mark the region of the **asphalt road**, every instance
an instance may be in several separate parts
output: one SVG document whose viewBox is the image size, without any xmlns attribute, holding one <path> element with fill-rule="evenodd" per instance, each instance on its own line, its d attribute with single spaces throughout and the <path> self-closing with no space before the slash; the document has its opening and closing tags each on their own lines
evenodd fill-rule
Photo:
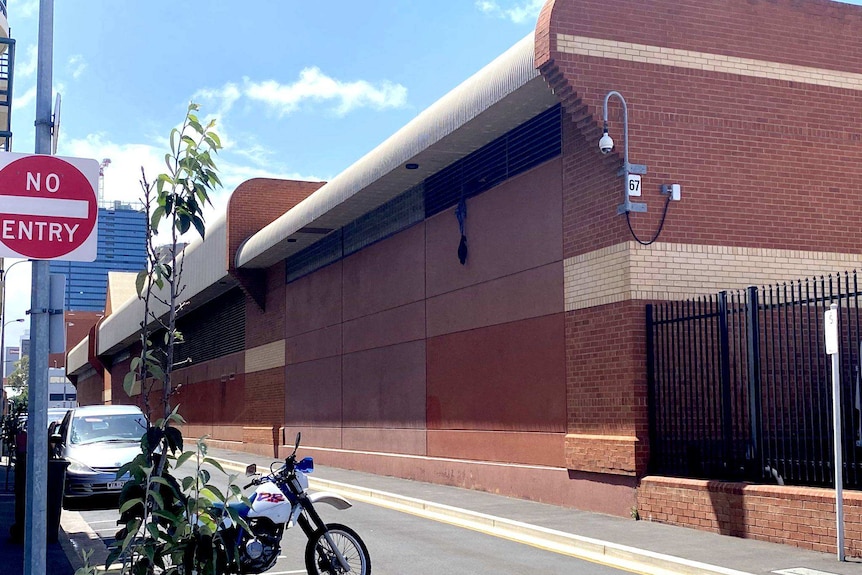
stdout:
<svg viewBox="0 0 862 575">
<path fill-rule="evenodd" d="M 371 556 L 372 573 L 379 575 L 438 575 L 483 574 L 487 573 L 519 575 L 534 573 L 577 575 L 618 575 L 624 571 L 462 528 L 363 503 L 355 503 L 351 509 L 340 511 L 326 505 L 319 506 L 318 510 L 326 522 L 338 522 L 352 527 L 364 540 Z M 72 506 L 108 545 L 118 529 L 117 520 L 116 500 L 100 499 Z M 307 540 L 301 530 L 297 527 L 287 531 L 283 539 L 281 554 L 276 564 L 267 574 L 272 575 L 305 574 L 304 551 Z"/>
</svg>

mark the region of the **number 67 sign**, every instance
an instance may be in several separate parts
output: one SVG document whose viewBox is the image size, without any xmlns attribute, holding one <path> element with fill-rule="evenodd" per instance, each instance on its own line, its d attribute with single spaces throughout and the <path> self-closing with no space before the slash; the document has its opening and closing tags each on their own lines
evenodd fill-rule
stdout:
<svg viewBox="0 0 862 575">
<path fill-rule="evenodd" d="M 98 209 L 96 192 L 98 185 L 99 164 L 94 159 L 64 158 L 48 155 L 0 153 L 0 256 L 43 260 L 94 261 L 97 254 L 97 223 Z"/>
<path fill-rule="evenodd" d="M 634 174 L 628 174 L 627 177 L 626 187 L 627 193 L 629 197 L 641 197 L 641 176 Z"/>
</svg>

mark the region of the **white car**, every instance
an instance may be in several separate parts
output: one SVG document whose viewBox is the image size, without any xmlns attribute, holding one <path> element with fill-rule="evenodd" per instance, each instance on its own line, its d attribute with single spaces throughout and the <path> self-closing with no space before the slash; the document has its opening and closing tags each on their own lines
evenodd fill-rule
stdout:
<svg viewBox="0 0 862 575">
<path fill-rule="evenodd" d="M 146 418 L 138 406 L 118 405 L 99 405 L 74 408 L 68 412 L 51 438 L 55 455 L 70 461 L 66 473 L 65 498 L 79 498 L 103 494 L 119 494 L 129 476 L 117 477 L 118 469 L 130 462 L 141 452 L 140 441 L 147 428 Z"/>
</svg>

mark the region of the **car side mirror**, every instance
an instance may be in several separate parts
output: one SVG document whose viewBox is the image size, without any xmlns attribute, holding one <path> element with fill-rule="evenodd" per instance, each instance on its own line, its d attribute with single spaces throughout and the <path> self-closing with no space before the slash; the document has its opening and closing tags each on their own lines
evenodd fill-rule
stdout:
<svg viewBox="0 0 862 575">
<path fill-rule="evenodd" d="M 62 443 L 62 436 L 59 434 L 51 434 L 49 438 L 49 443 L 54 444 L 58 444 Z"/>
<path fill-rule="evenodd" d="M 257 471 L 256 470 L 256 464 L 251 464 L 246 467 L 245 473 L 246 477 L 250 477 L 256 475 Z"/>
</svg>

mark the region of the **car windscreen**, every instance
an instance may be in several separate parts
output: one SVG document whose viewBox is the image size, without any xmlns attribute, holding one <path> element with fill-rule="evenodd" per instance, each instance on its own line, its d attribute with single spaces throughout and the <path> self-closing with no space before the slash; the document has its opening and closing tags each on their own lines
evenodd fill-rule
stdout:
<svg viewBox="0 0 862 575">
<path fill-rule="evenodd" d="M 146 421 L 142 414 L 129 414 L 97 415 L 88 415 L 76 417 L 72 420 L 70 438 L 70 442 L 77 445 L 107 441 L 123 441 L 138 442 L 146 430 Z"/>
</svg>

